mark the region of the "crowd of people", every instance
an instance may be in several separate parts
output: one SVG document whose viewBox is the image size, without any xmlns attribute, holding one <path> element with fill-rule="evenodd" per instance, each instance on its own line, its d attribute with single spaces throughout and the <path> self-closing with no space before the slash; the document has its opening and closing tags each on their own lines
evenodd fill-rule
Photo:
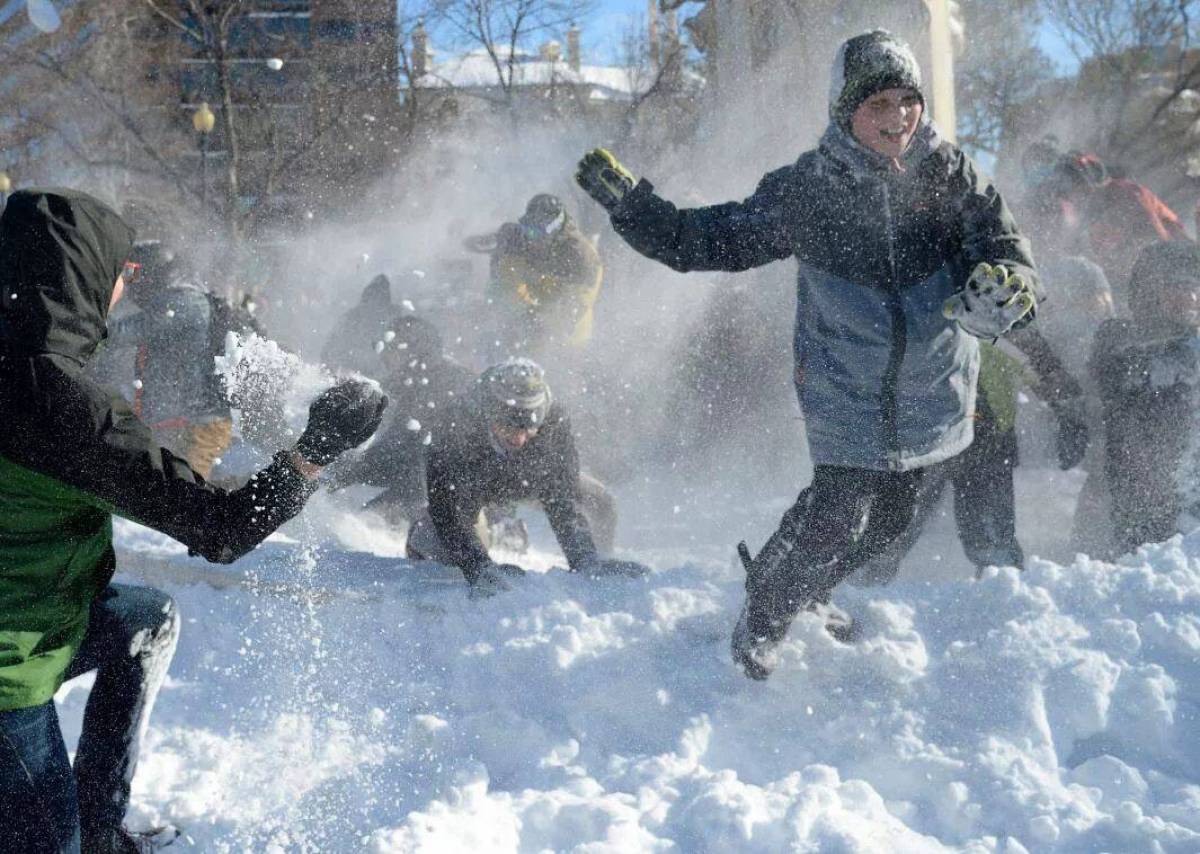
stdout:
<svg viewBox="0 0 1200 854">
<path fill-rule="evenodd" d="M 605 276 L 600 255 L 557 196 L 537 194 L 517 221 L 466 241 L 466 249 L 490 256 L 484 365 L 468 366 L 447 353 L 440 330 L 378 276 L 330 335 L 321 360 L 343 378 L 315 399 L 300 439 L 280 451 L 282 412 L 268 400 L 233 399 L 213 368 L 230 334 L 267 336 L 250 303 L 235 305 L 210 291 L 180 245 L 134 233 L 108 205 L 76 191 L 28 189 L 11 195 L 0 220 L 0 400 L 7 423 L 0 440 L 0 788 L 8 821 L 0 851 L 148 851 L 158 842 L 122 827 L 141 734 L 179 635 L 179 616 L 161 591 L 113 584 L 112 515 L 124 516 L 174 537 L 211 562 L 232 563 L 300 511 L 321 477 L 335 490 L 362 484 L 380 490 L 365 507 L 407 530 L 409 558 L 459 567 L 473 596 L 497 594 L 525 574 L 521 566 L 492 557 L 497 542 L 518 554 L 526 537 L 514 508 L 529 501 L 543 508 L 570 570 L 591 578 L 643 576 L 648 568 L 614 556 L 617 513 L 613 494 L 583 467 L 567 402 L 544 367 L 588 345 Z M 950 484 L 959 536 L 974 567 L 1022 566 L 1013 479 L 1020 448 L 1020 399 L 1029 389 L 1053 418 L 1057 464 L 1086 471 L 1073 534 L 1081 551 L 1108 558 L 1200 522 L 1200 455 L 1194 427 L 1200 378 L 1200 250 L 1170 208 L 1146 187 L 1110 175 L 1099 157 L 1040 141 L 1022 160 L 1027 184 L 1012 207 L 967 154 L 943 138 L 928 117 L 920 69 L 907 45 L 877 30 L 846 41 L 834 60 L 828 126 L 816 147 L 768 175 L 744 201 L 681 210 L 601 148 L 582 157 L 575 180 L 608 213 L 614 232 L 639 253 L 677 271 L 743 271 L 788 258 L 797 262 L 794 379 L 814 473 L 757 555 L 742 542 L 746 599 L 730 636 L 733 659 L 749 678 L 767 679 L 792 621 L 803 611 L 819 611 L 840 639 L 853 640 L 853 628 L 831 607 L 834 590 L 846 579 L 891 581 Z M 68 761 L 52 699 L 62 680 L 97 669 L 73 768 Z M 271 463 L 247 479 L 222 478 L 220 460 L 237 437 L 274 453 Z"/>
</svg>

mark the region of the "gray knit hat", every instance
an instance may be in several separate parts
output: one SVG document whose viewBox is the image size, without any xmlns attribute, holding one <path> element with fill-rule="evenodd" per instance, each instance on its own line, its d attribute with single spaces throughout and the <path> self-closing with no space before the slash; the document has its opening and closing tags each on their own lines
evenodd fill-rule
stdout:
<svg viewBox="0 0 1200 854">
<path fill-rule="evenodd" d="M 552 397 L 541 366 L 527 358 L 514 358 L 488 368 L 481 375 L 478 381 L 481 411 L 490 422 L 525 429 L 537 428 L 543 425 L 551 407 Z"/>
<path fill-rule="evenodd" d="M 851 118 L 856 110 L 866 99 L 879 92 L 891 88 L 906 88 L 915 91 L 924 105 L 920 68 L 910 46 L 886 30 L 876 30 L 850 38 L 840 46 L 832 66 L 829 102 L 831 119 L 844 129 L 849 130 Z"/>
</svg>

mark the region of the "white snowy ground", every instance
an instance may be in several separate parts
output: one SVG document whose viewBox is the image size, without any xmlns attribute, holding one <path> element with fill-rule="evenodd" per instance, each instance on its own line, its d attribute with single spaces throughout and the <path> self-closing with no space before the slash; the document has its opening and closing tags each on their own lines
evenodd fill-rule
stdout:
<svg viewBox="0 0 1200 854">
<path fill-rule="evenodd" d="M 623 553 L 654 565 L 648 581 L 591 582 L 556 571 L 529 576 L 515 591 L 476 602 L 452 573 L 398 559 L 402 540 L 378 522 L 348 514 L 349 500 L 320 494 L 286 533 L 227 571 L 185 557 L 178 546 L 132 524 L 118 523 L 118 542 L 131 579 L 168 577 L 186 619 L 180 647 L 147 736 L 129 820 L 136 827 L 171 821 L 186 828 L 180 851 L 639 852 L 1200 851 L 1200 532 L 1113 564 L 1032 560 L 1026 574 L 1006 569 L 975 582 L 943 519 L 890 588 L 843 591 L 838 598 L 865 627 L 854 646 L 835 642 L 811 616 L 796 621 L 781 669 L 763 685 L 743 678 L 729 661 L 728 636 L 742 597 L 732 544 L 745 535 L 756 549 L 792 497 L 787 490 L 752 501 L 713 489 L 670 502 L 666 485 L 621 492 Z M 1030 553 L 1060 550 L 1077 478 L 1022 469 L 1023 524 Z M 69 747 L 75 746 L 88 677 L 63 687 L 59 697 Z M 535 526 L 534 568 L 549 569 L 558 559 L 544 526 Z M 224 571 L 242 583 L 218 588 Z"/>
</svg>

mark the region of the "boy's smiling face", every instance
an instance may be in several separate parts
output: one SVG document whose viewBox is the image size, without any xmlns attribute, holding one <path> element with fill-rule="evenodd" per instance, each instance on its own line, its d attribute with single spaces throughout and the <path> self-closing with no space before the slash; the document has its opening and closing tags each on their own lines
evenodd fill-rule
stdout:
<svg viewBox="0 0 1200 854">
<path fill-rule="evenodd" d="M 881 155 L 894 159 L 901 157 L 913 139 L 923 113 L 923 105 L 918 94 L 909 88 L 890 88 L 879 92 L 867 98 L 855 111 L 851 119 L 851 131 L 859 143 Z"/>
</svg>

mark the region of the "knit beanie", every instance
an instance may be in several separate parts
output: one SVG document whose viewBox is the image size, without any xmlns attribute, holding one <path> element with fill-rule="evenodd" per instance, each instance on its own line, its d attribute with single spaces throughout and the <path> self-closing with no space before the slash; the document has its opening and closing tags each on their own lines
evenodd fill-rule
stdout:
<svg viewBox="0 0 1200 854">
<path fill-rule="evenodd" d="M 537 363 L 525 358 L 515 358 L 493 366 L 484 371 L 479 378 L 479 401 L 482 412 L 490 422 L 523 429 L 538 428 L 544 423 L 551 407 L 552 397 L 543 370 Z"/>
<path fill-rule="evenodd" d="M 924 103 L 920 68 L 910 46 L 885 30 L 876 30 L 850 38 L 840 46 L 832 67 L 829 103 L 831 119 L 846 131 L 850 130 L 851 119 L 855 111 L 866 99 L 879 92 L 892 88 L 912 89 Z"/>
</svg>

